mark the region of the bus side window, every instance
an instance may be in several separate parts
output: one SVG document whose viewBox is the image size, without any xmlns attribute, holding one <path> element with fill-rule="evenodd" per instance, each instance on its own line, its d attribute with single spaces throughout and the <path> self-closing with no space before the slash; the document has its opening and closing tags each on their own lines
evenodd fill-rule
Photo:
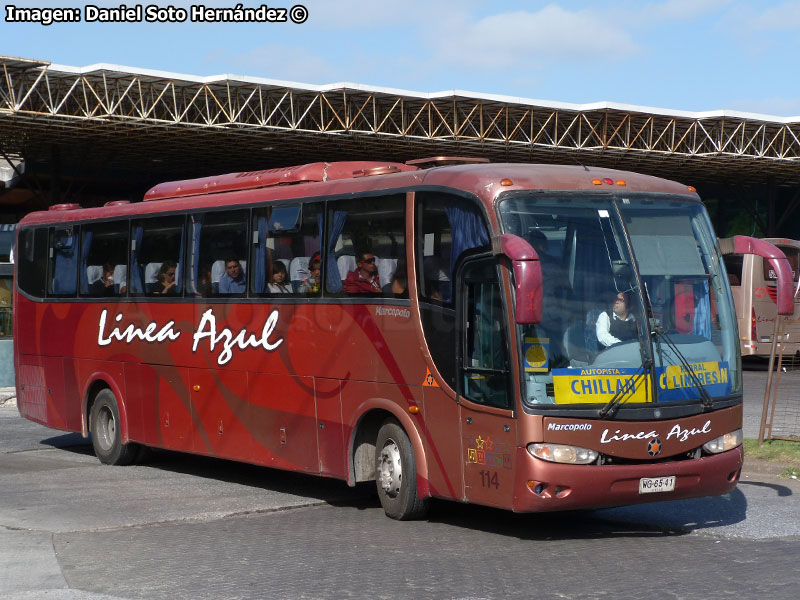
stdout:
<svg viewBox="0 0 800 600">
<path fill-rule="evenodd" d="M 247 247 L 249 214 L 246 210 L 212 212 L 190 215 L 190 230 L 188 288 L 190 294 L 205 297 L 218 295 L 229 296 L 243 296 L 246 291 L 246 282 L 248 274 Z"/>
<path fill-rule="evenodd" d="M 421 318 L 427 346 L 440 374 L 452 387 L 456 388 L 456 368 L 454 348 L 456 344 L 455 321 L 452 288 L 453 269 L 461 254 L 467 250 L 489 244 L 488 229 L 478 208 L 470 201 L 462 197 L 438 192 L 424 192 L 417 194 L 416 213 L 416 272 Z"/>
<path fill-rule="evenodd" d="M 741 255 L 724 255 L 723 259 L 730 286 L 740 286 L 742 281 L 743 261 L 744 257 Z"/>
<path fill-rule="evenodd" d="M 132 224 L 130 250 L 129 291 L 130 295 L 167 296 L 181 296 L 183 287 L 182 283 L 184 238 L 183 234 L 184 224 L 184 217 L 158 217 L 136 221 Z"/>
<path fill-rule="evenodd" d="M 34 297 L 41 298 L 45 297 L 47 275 L 48 253 L 48 230 L 44 228 L 32 229 L 28 228 L 19 232 L 19 245 L 16 251 L 16 260 L 18 264 L 18 286 L 24 292 Z"/>
<path fill-rule="evenodd" d="M 75 296 L 77 291 L 78 243 L 78 226 L 58 227 L 50 229 L 50 243 L 49 294 L 53 296 Z"/>
<path fill-rule="evenodd" d="M 309 270 L 311 259 L 317 260 L 320 254 L 323 204 L 315 202 L 263 208 L 254 211 L 252 224 L 251 265 L 250 290 L 253 295 L 279 296 L 284 293 L 308 296 L 319 296 L 321 287 Z M 276 276 L 276 270 L 281 274 Z"/>
<path fill-rule="evenodd" d="M 800 256 L 796 247 L 776 244 L 776 247 L 783 252 L 791 268 L 793 281 L 797 282 L 800 274 Z M 777 275 L 767 259 L 763 258 L 761 260 L 763 267 L 763 277 L 764 281 L 773 283 L 777 281 Z"/>
<path fill-rule="evenodd" d="M 496 263 L 493 259 L 484 259 L 465 266 L 462 274 L 465 295 L 462 301 L 462 314 L 465 320 L 463 347 L 463 396 L 474 402 L 500 408 L 510 408 L 508 389 L 509 368 L 506 354 L 504 314 Z"/>
<path fill-rule="evenodd" d="M 388 196 L 333 202 L 329 204 L 328 224 L 326 291 L 336 294 L 345 294 L 356 297 L 360 295 L 408 298 L 405 261 L 405 196 L 400 193 Z"/>
<path fill-rule="evenodd" d="M 80 295 L 92 297 L 115 296 L 125 293 L 127 283 L 125 275 L 127 271 L 128 227 L 127 220 L 107 223 L 86 224 L 82 226 L 81 249 L 79 272 Z"/>
</svg>

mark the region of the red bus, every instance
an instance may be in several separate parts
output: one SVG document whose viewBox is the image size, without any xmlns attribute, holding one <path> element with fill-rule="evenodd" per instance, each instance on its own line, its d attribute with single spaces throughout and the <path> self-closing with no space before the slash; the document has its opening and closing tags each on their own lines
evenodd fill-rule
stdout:
<svg viewBox="0 0 800 600">
<path fill-rule="evenodd" d="M 64 204 L 24 217 L 18 228 L 14 316 L 18 406 L 22 416 L 54 428 L 90 435 L 98 458 L 106 464 L 131 464 L 146 446 L 171 449 L 360 482 L 374 480 L 385 512 L 397 520 L 421 517 L 433 497 L 524 511 L 548 511 L 722 494 L 735 488 L 742 464 L 742 380 L 733 301 L 709 219 L 693 188 L 649 176 L 585 167 L 495 164 L 441 157 L 412 164 L 361 162 L 322 163 L 160 184 L 147 192 L 142 203 L 112 202 L 99 209 Z M 692 296 L 691 323 L 675 323 L 677 295 Z M 776 254 L 777 273 L 789 269 Z"/>
</svg>

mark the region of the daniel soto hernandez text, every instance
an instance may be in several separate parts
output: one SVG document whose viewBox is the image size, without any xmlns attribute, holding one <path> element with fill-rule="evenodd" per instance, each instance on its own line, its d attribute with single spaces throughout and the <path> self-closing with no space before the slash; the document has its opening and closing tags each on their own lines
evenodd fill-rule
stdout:
<svg viewBox="0 0 800 600">
<path fill-rule="evenodd" d="M 139 22 L 159 23 L 202 22 L 244 22 L 281 23 L 289 21 L 300 24 L 308 19 L 308 11 L 305 6 L 298 4 L 288 9 L 271 7 L 264 4 L 252 7 L 246 7 L 240 2 L 234 6 L 225 8 L 207 7 L 201 4 L 191 5 L 188 9 L 171 5 L 163 6 L 153 4 L 128 6 L 124 4 L 114 7 L 104 7 L 88 4 L 82 8 L 27 8 L 5 5 L 5 22 L 36 23 L 47 26 L 57 23 L 84 22 L 134 23 Z"/>
</svg>

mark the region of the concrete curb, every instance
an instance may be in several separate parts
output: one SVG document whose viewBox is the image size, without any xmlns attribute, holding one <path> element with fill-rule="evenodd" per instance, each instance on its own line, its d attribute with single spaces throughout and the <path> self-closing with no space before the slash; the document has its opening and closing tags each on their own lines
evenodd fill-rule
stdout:
<svg viewBox="0 0 800 600">
<path fill-rule="evenodd" d="M 16 407 L 16 387 L 0 387 L 0 407 Z"/>
<path fill-rule="evenodd" d="M 778 478 L 785 470 L 791 466 L 789 463 L 751 458 L 745 457 L 744 465 L 742 471 L 743 477 L 746 476 L 757 478 Z"/>
</svg>

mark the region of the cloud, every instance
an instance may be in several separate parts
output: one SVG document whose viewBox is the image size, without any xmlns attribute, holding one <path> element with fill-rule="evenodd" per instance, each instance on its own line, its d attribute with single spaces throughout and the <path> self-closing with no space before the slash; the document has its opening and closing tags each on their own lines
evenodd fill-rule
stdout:
<svg viewBox="0 0 800 600">
<path fill-rule="evenodd" d="M 252 76 L 289 81 L 318 84 L 330 83 L 337 80 L 336 73 L 341 72 L 341 68 L 322 56 L 313 53 L 306 48 L 276 44 L 271 44 L 253 48 L 246 52 L 234 53 L 221 49 L 213 49 L 205 55 L 204 62 L 212 69 L 218 68 L 217 65 L 224 65 L 224 71 Z"/>
<path fill-rule="evenodd" d="M 772 98 L 750 99 L 740 99 L 730 102 L 728 108 L 739 111 L 755 113 L 767 115 L 789 117 L 800 116 L 800 99 L 796 98 L 786 98 L 774 97 Z"/>
<path fill-rule="evenodd" d="M 309 14 L 308 24 L 327 29 L 362 30 L 372 27 L 381 30 L 393 28 L 406 28 L 428 22 L 440 24 L 455 16 L 468 13 L 481 3 L 477 0 L 387 0 L 380 2 L 373 0 L 339 0 L 335 2 L 328 0 L 304 0 L 303 4 L 308 8 Z"/>
<path fill-rule="evenodd" d="M 653 22 L 660 20 L 679 20 L 683 21 L 695 19 L 708 13 L 717 11 L 723 7 L 730 4 L 732 0 L 666 0 L 668 1 L 648 4 L 643 6 L 640 12 L 641 16 Z"/>
<path fill-rule="evenodd" d="M 454 19 L 445 24 L 438 23 L 438 36 L 427 35 L 426 39 L 435 39 L 436 58 L 460 67 L 503 70 L 518 67 L 527 69 L 532 66 L 584 60 L 618 60 L 635 54 L 638 48 L 628 33 L 610 19 L 592 10 L 567 11 L 557 5 L 548 5 L 537 12 L 519 11 L 491 15 L 471 23 L 463 19 Z"/>
<path fill-rule="evenodd" d="M 795 2 L 787 2 L 782 4 L 768 8 L 755 16 L 749 23 L 750 28 L 760 31 L 796 30 L 800 29 L 800 5 Z"/>
</svg>

